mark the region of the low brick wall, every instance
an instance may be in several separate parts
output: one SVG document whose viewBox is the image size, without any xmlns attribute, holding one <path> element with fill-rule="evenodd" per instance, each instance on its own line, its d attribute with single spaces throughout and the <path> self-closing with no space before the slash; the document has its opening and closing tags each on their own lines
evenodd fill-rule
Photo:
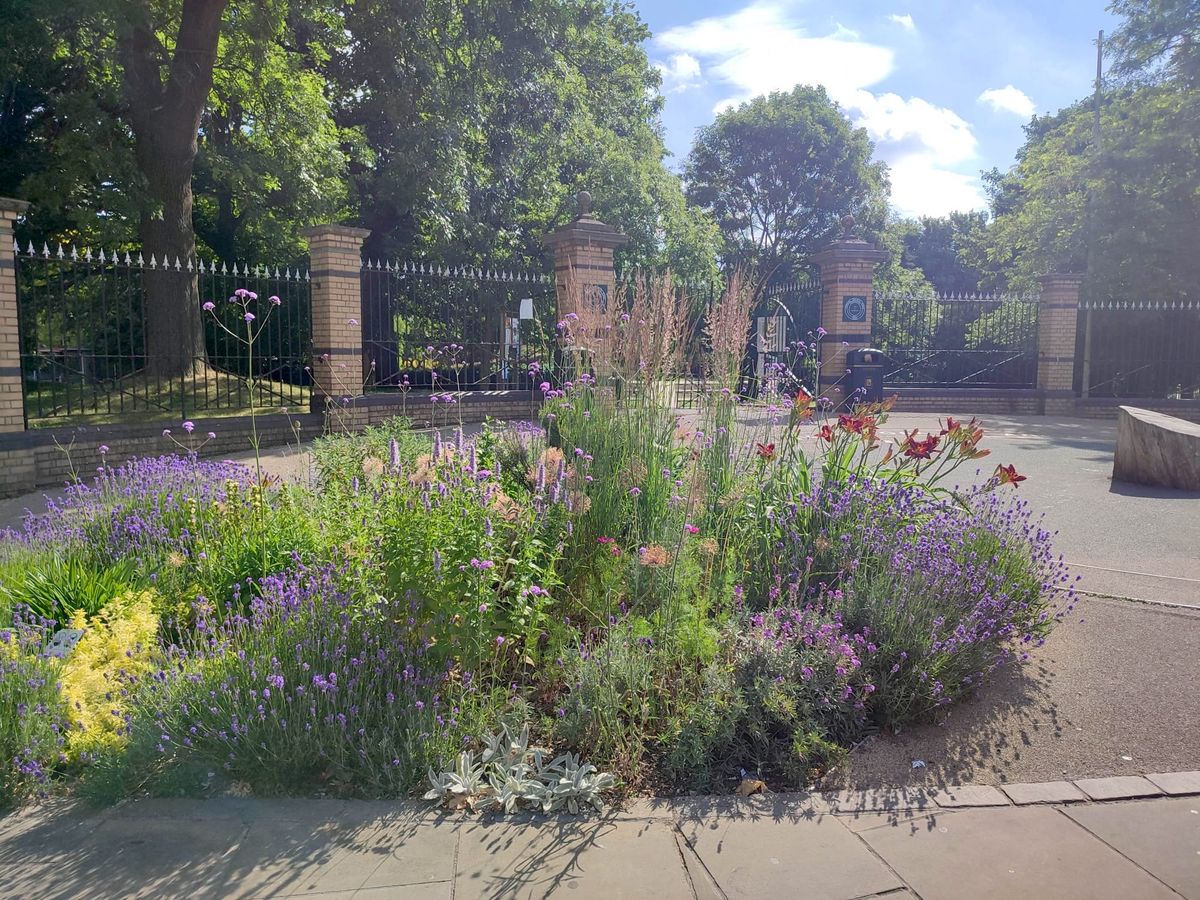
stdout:
<svg viewBox="0 0 1200 900">
<path fill-rule="evenodd" d="M 1122 398 L 1077 398 L 1075 404 L 1075 415 L 1087 418 L 1102 418 L 1113 419 L 1117 418 L 1119 408 L 1124 405 L 1158 412 L 1193 422 L 1200 422 L 1200 400 L 1179 400 Z"/>
<path fill-rule="evenodd" d="M 134 457 L 154 456 L 182 451 L 170 438 L 163 435 L 163 427 L 171 427 L 172 435 L 185 444 L 199 447 L 199 454 L 210 458 L 250 450 L 251 421 L 248 416 L 195 420 L 196 429 L 190 437 L 178 426 L 160 422 L 149 424 L 120 424 L 48 428 L 0 436 L 0 496 L 14 496 L 43 487 L 57 487 L 70 479 L 73 472 L 83 479 L 90 478 L 101 464 L 100 446 L 107 446 L 106 464 L 116 465 Z M 279 446 L 291 442 L 310 440 L 324 432 L 324 416 L 312 413 L 289 416 L 275 414 L 259 416 L 256 423 L 261 447 Z M 209 431 L 217 436 L 206 441 Z"/>
<path fill-rule="evenodd" d="M 16 496 L 44 487 L 58 487 L 70 479 L 73 472 L 81 478 L 88 479 L 101 463 L 100 446 L 108 446 L 107 463 L 114 466 L 132 458 L 184 451 L 162 432 L 167 426 L 181 442 L 199 447 L 200 456 L 217 457 L 250 450 L 251 421 L 248 416 L 194 420 L 196 428 L 190 438 L 179 426 L 162 422 L 92 426 L 66 426 L 0 435 L 0 497 Z M 476 423 L 488 418 L 503 420 L 536 418 L 540 398 L 526 391 L 469 392 L 454 395 L 454 402 L 430 402 L 430 393 L 413 391 L 407 394 L 381 393 L 358 398 L 328 414 L 312 413 L 295 415 L 271 414 L 256 418 L 261 448 L 311 440 L 325 432 L 356 431 L 404 414 L 418 427 L 453 427 L 460 423 Z M 209 431 L 217 436 L 206 442 Z"/>
<path fill-rule="evenodd" d="M 885 387 L 885 396 L 897 395 L 898 400 L 894 410 L 901 412 L 961 413 L 975 415 L 1001 414 L 1024 415 L 1040 415 L 1043 411 L 1042 393 L 1034 389 L 934 388 L 908 388 L 898 387 Z"/>
</svg>

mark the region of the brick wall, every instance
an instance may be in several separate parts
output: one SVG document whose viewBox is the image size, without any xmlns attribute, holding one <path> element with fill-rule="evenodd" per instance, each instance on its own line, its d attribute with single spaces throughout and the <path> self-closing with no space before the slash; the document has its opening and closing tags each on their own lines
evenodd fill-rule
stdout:
<svg viewBox="0 0 1200 900">
<path fill-rule="evenodd" d="M 183 451 L 163 433 L 164 423 L 52 428 L 0 435 L 0 497 L 16 496 L 44 487 L 58 487 L 71 478 L 72 469 L 80 478 L 89 479 L 101 463 L 100 446 L 108 446 L 107 463 L 114 466 L 129 459 Z M 259 416 L 257 422 L 261 448 L 311 440 L 325 432 L 357 431 L 404 414 L 418 427 L 448 427 L 490 419 L 512 421 L 536 418 L 541 397 L 528 391 L 466 392 L 454 395 L 456 403 L 430 403 L 427 391 L 406 394 L 376 394 L 358 398 L 327 417 L 316 412 L 290 416 L 278 414 Z M 198 450 L 201 456 L 217 457 L 250 451 L 250 419 L 244 416 L 195 421 L 194 445 L 199 445 L 210 431 L 217 436 Z M 176 426 L 171 426 L 173 436 L 188 444 L 188 437 Z"/>
<path fill-rule="evenodd" d="M 25 427 L 24 416 L 17 299 L 16 260 L 14 249 L 14 221 L 28 206 L 26 202 L 0 197 L 0 432 L 21 432 Z"/>
<path fill-rule="evenodd" d="M 896 394 L 899 398 L 895 407 L 895 412 L 926 412 L 939 414 L 990 415 L 1039 415 L 1042 411 L 1043 398 L 1037 390 L 942 389 L 936 388 L 904 388 L 890 389 L 885 386 L 884 396 Z"/>
</svg>

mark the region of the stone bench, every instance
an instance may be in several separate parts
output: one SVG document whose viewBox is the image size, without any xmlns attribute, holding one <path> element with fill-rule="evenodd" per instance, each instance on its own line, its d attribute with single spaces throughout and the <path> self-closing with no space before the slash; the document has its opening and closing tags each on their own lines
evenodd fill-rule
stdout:
<svg viewBox="0 0 1200 900">
<path fill-rule="evenodd" d="M 1200 425 L 1157 412 L 1133 407 L 1120 406 L 1118 416 L 1117 442 L 1114 456 L 1113 479 L 1140 484 L 1195 491 L 1200 491 Z"/>
</svg>

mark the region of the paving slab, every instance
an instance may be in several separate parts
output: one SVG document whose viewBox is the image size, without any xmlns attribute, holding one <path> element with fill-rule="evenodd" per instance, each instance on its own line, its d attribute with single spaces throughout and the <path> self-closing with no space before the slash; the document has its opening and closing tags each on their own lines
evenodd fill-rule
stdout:
<svg viewBox="0 0 1200 900">
<path fill-rule="evenodd" d="M 1149 774 L 1144 776 L 1164 793 L 1172 796 L 1200 794 L 1200 771 Z"/>
<path fill-rule="evenodd" d="M 61 898 L 158 897 L 224 897 L 229 880 L 229 859 L 241 844 L 247 829 L 243 824 L 205 821 L 110 818 L 79 841 L 52 840 L 43 851 L 29 850 L 26 862 L 4 880 L 4 890 L 14 897 Z"/>
<path fill-rule="evenodd" d="M 268 816 L 253 820 L 243 841 L 229 858 L 223 895 L 230 898 L 301 896 L 374 888 L 399 888 L 441 881 L 447 893 L 452 879 L 457 836 L 455 825 L 431 823 L 411 828 L 337 822 L 324 822 L 315 826 L 304 818 L 292 822 Z"/>
<path fill-rule="evenodd" d="M 767 818 L 732 818 L 716 814 L 679 823 L 682 835 L 729 898 L 787 897 L 796 900 L 848 900 L 903 887 L 903 883 L 871 854 L 838 817 L 827 815 L 796 821 Z"/>
<path fill-rule="evenodd" d="M 1005 784 L 1000 787 L 1013 803 L 1020 805 L 1069 803 L 1086 801 L 1087 797 L 1070 781 L 1052 781 L 1048 782 Z"/>
<path fill-rule="evenodd" d="M 1009 799 L 997 788 L 985 785 L 959 785 L 941 789 L 933 796 L 936 802 L 940 807 L 949 808 L 1009 806 Z"/>
<path fill-rule="evenodd" d="M 1065 813 L 1089 831 L 1190 900 L 1200 900 L 1200 798 L 1180 798 L 1159 801 L 1093 804 L 1065 809 Z"/>
<path fill-rule="evenodd" d="M 937 807 L 932 793 L 920 788 L 874 788 L 863 790 L 845 790 L 826 793 L 820 796 L 833 815 L 856 815 L 866 813 L 913 811 L 918 812 Z"/>
<path fill-rule="evenodd" d="M 1079 779 L 1074 782 L 1084 793 L 1094 800 L 1116 800 L 1158 796 L 1163 792 L 1144 777 L 1126 775 L 1101 778 Z"/>
<path fill-rule="evenodd" d="M 1080 827 L 1064 827 L 1066 819 L 1057 809 L 1032 806 L 1003 809 L 962 809 L 945 816 L 936 829 L 877 828 L 859 834 L 907 883 L 924 900 L 1008 900 L 1019 897 L 1053 898 L 1057 900 L 1165 900 L 1176 896 L 1160 882 Z"/>
<path fill-rule="evenodd" d="M 650 897 L 671 900 L 694 897 L 671 824 L 662 821 L 614 822 L 554 818 L 523 822 L 472 822 L 461 826 L 454 900 L 560 897 L 601 900 L 630 900 Z"/>
</svg>

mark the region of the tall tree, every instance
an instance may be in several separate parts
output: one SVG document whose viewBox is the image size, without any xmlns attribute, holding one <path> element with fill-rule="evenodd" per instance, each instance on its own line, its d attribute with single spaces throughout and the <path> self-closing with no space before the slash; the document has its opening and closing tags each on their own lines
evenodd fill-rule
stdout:
<svg viewBox="0 0 1200 900">
<path fill-rule="evenodd" d="M 1194 0 L 1114 0 L 1109 7 L 1110 12 L 1123 18 L 1122 24 L 1110 38 L 1110 46 L 1115 52 L 1114 73 L 1120 77 L 1148 80 L 1175 80 L 1192 88 L 1200 87 L 1200 5 Z"/>
<path fill-rule="evenodd" d="M 195 275 L 177 264 L 195 256 L 192 177 L 197 150 L 197 131 L 211 91 L 222 18 L 229 0 L 183 0 L 177 28 L 167 30 L 148 2 L 125 3 L 116 22 L 118 55 L 122 67 L 127 119 L 132 132 L 138 168 L 144 178 L 148 202 L 143 204 L 140 229 L 145 252 L 162 261 L 157 269 L 146 274 L 145 328 L 148 351 L 147 370 L 155 375 L 175 375 L 190 371 L 204 346 L 204 334 Z"/>
<path fill-rule="evenodd" d="M 936 291 L 943 293 L 967 293 L 979 291 L 983 273 L 968 261 L 966 255 L 969 247 L 979 239 L 987 224 L 988 216 L 986 212 L 953 212 L 944 217 L 923 216 L 909 224 L 901 239 L 902 248 L 901 265 L 907 268 L 920 270 Z"/>
<path fill-rule="evenodd" d="M 866 232 L 877 232 L 884 223 L 889 188 L 884 164 L 871 161 L 873 146 L 864 129 L 854 127 L 821 87 L 798 86 L 793 91 L 762 96 L 720 114 L 714 123 L 700 130 L 686 165 L 687 198 L 712 214 L 722 231 L 727 261 L 755 269 L 757 292 L 773 279 L 807 263 L 811 255 L 834 235 L 843 216 L 853 214 Z"/>
</svg>

